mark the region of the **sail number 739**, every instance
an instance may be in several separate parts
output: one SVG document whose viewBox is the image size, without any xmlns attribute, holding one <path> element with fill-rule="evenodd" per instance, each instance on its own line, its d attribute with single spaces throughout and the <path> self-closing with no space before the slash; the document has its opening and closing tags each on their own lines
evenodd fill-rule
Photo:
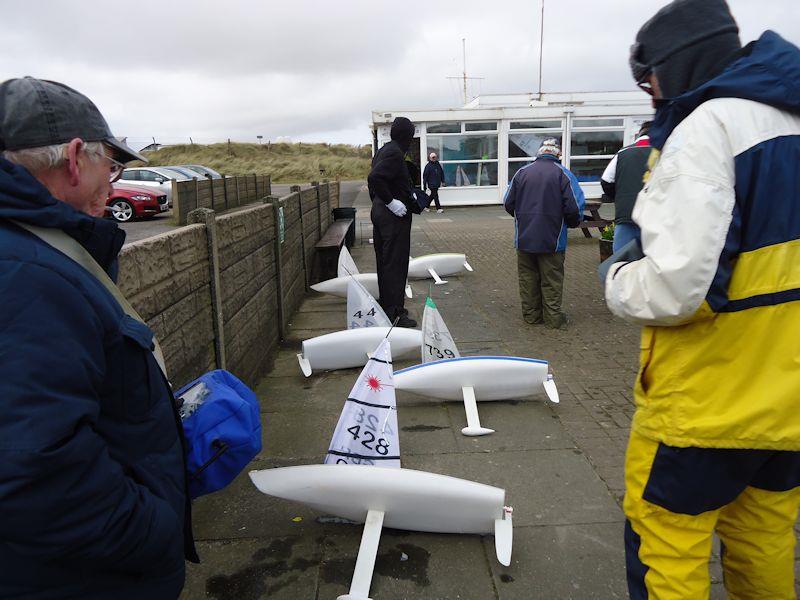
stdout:
<svg viewBox="0 0 800 600">
<path fill-rule="evenodd" d="M 448 349 L 442 350 L 430 344 L 425 343 L 425 345 L 430 355 L 441 359 L 448 358 L 455 358 L 455 355 L 452 350 Z"/>
</svg>

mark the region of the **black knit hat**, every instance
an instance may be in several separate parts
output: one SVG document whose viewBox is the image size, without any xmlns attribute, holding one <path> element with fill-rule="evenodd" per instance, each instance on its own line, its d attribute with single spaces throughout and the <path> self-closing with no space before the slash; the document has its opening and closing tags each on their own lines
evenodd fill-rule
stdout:
<svg viewBox="0 0 800 600">
<path fill-rule="evenodd" d="M 675 0 L 660 10 L 642 26 L 636 37 L 636 43 L 631 47 L 630 64 L 634 78 L 638 82 L 643 82 L 650 73 L 656 72 L 663 95 L 668 98 L 676 96 L 705 82 L 721 72 L 741 46 L 738 36 L 738 27 L 725 0 Z"/>
</svg>

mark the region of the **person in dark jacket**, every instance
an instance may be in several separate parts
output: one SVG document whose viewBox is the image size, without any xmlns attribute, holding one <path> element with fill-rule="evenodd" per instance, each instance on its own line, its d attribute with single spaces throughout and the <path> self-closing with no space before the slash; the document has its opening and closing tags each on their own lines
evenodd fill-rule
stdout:
<svg viewBox="0 0 800 600">
<path fill-rule="evenodd" d="M 102 219 L 108 192 L 127 161 L 144 158 L 114 138 L 101 114 L 88 98 L 62 84 L 30 78 L 7 80 L 0 85 L 0 332 L 0 533 L 0 597 L 39 598 L 177 598 L 184 584 L 185 557 L 197 561 L 191 531 L 182 431 L 170 389 L 153 353 L 153 331 L 124 312 L 115 298 L 95 276 L 30 230 L 29 226 L 76 241 L 113 279 L 125 235 L 114 222 Z"/>
<path fill-rule="evenodd" d="M 601 178 L 601 186 L 606 196 L 611 202 L 615 202 L 615 209 L 613 251 L 616 252 L 634 239 L 639 239 L 641 233 L 632 218 L 633 208 L 638 194 L 644 184 L 644 176 L 648 169 L 648 160 L 651 150 L 648 134 L 651 122 L 649 121 L 642 124 L 634 143 L 621 149 L 614 157 L 606 168 Z"/>
<path fill-rule="evenodd" d="M 567 318 L 562 309 L 564 258 L 567 240 L 567 227 L 574 228 L 580 223 L 585 202 L 583 193 L 575 176 L 560 163 L 560 149 L 556 139 L 545 139 L 538 151 L 536 161 L 516 172 L 504 196 L 504 209 L 515 218 L 515 244 L 517 251 L 519 286 L 523 317 L 528 324 L 544 323 L 547 327 L 563 329 L 567 327 Z"/>
<path fill-rule="evenodd" d="M 372 201 L 371 218 L 373 225 L 373 239 L 376 257 L 380 302 L 381 306 L 392 321 L 398 319 L 397 325 L 403 327 L 415 327 L 418 323 L 409 317 L 404 305 L 410 247 L 410 235 L 412 216 L 409 208 L 413 200 L 409 174 L 404 157 L 408 151 L 414 136 L 414 125 L 406 117 L 396 117 L 391 128 L 391 140 L 377 152 L 372 162 L 372 168 L 368 176 L 368 188 Z"/>
<path fill-rule="evenodd" d="M 423 172 L 423 190 L 431 189 L 431 198 L 435 205 L 438 213 L 443 213 L 440 203 L 438 192 L 440 187 L 445 185 L 445 178 L 443 169 L 438 160 L 436 153 L 430 153 L 428 162 Z"/>
</svg>

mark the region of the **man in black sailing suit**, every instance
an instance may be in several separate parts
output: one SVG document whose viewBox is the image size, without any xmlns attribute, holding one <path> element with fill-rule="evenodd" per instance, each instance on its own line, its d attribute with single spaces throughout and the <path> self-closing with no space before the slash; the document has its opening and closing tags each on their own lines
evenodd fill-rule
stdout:
<svg viewBox="0 0 800 600">
<path fill-rule="evenodd" d="M 412 200 L 408 171 L 404 158 L 414 137 L 414 125 L 406 117 L 398 117 L 393 122 L 391 129 L 391 140 L 376 153 L 368 179 L 368 187 L 372 201 L 371 218 L 373 225 L 373 237 L 376 256 L 380 303 L 390 320 L 398 319 L 397 326 L 415 328 L 418 323 L 409 317 L 404 305 L 404 292 L 407 278 L 410 247 L 410 235 L 412 216 L 409 207 Z"/>
</svg>

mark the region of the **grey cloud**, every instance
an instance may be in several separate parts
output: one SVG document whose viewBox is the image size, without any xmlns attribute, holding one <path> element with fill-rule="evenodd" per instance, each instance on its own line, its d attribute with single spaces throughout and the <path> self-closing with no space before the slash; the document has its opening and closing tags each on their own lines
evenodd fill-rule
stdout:
<svg viewBox="0 0 800 600">
<path fill-rule="evenodd" d="M 94 98 L 118 133 L 140 138 L 216 140 L 282 137 L 368 143 L 370 109 L 420 109 L 456 106 L 461 102 L 460 82 L 446 79 L 461 74 L 461 37 L 467 37 L 467 74 L 486 78 L 469 84 L 470 94 L 536 91 L 538 73 L 539 3 L 531 0 L 507 0 L 503 2 L 409 0 L 401 6 L 385 2 L 295 0 L 290 3 L 146 1 L 128 7 L 84 0 L 76 6 L 61 2 L 9 0 L 0 27 L 0 78 L 30 74 L 66 82 Z M 627 65 L 628 48 L 640 26 L 666 1 L 616 0 L 546 0 L 543 86 L 545 91 L 634 89 Z M 745 42 L 771 27 L 796 43 L 800 37 L 796 0 L 731 0 Z"/>
</svg>

